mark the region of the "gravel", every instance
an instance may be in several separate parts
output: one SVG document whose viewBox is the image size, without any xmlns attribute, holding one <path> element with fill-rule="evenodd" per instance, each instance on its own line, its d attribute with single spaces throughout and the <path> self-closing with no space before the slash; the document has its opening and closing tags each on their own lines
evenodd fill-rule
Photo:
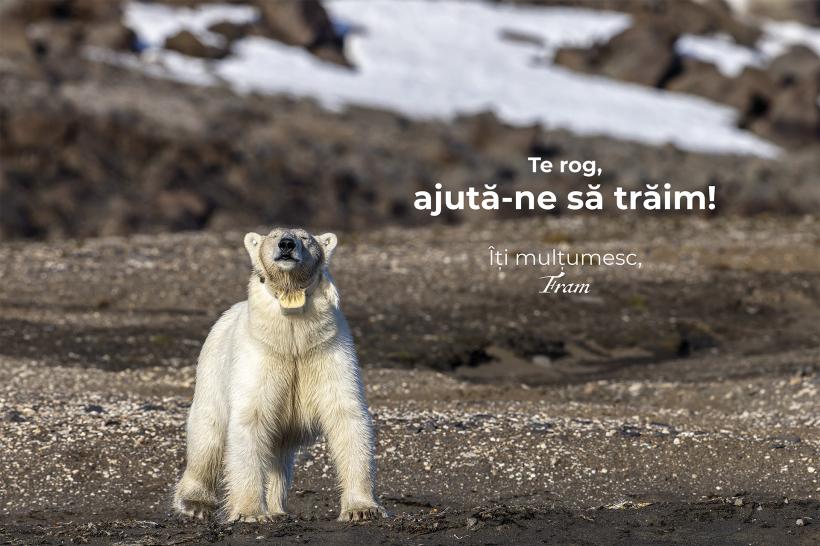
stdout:
<svg viewBox="0 0 820 546">
<path fill-rule="evenodd" d="M 246 269 L 235 235 L 198 234 L 0 246 L 0 314 L 4 326 L 0 351 L 0 539 L 7 542 L 151 544 L 293 542 L 534 542 L 653 543 L 669 539 L 698 543 L 810 543 L 820 538 L 811 522 L 820 512 L 818 473 L 820 446 L 820 351 L 817 336 L 818 289 L 817 222 L 806 220 L 725 223 L 719 236 L 705 225 L 684 231 L 672 221 L 658 221 L 652 236 L 638 235 L 627 225 L 556 220 L 501 223 L 487 228 L 491 235 L 459 228 L 377 232 L 343 238 L 335 273 L 363 355 L 364 377 L 378 436 L 379 494 L 393 518 L 357 527 L 333 522 L 338 507 L 332 466 L 323 441 L 300 453 L 288 519 L 265 526 L 181 521 L 169 511 L 170 491 L 183 466 L 185 420 L 193 390 L 195 354 L 210 323 L 226 302 L 241 297 Z M 646 304 L 626 307 L 635 320 L 614 322 L 605 308 L 535 298 L 525 272 L 509 272 L 510 285 L 499 285 L 505 300 L 469 308 L 489 287 L 480 257 L 488 240 L 520 237 L 520 246 L 539 240 L 544 229 L 569 233 L 579 245 L 642 247 L 654 277 L 628 285 L 625 273 L 593 271 L 599 296 L 614 306 L 625 286 L 661 285 Z M 744 305 L 700 316 L 719 341 L 685 356 L 653 351 L 647 328 L 672 311 L 651 300 L 701 275 L 708 278 L 685 297 L 690 316 L 736 300 L 735 283 L 748 287 L 766 317 L 739 316 Z M 533 344 L 547 332 L 564 343 L 566 354 L 541 367 L 502 330 L 500 324 L 532 315 L 542 311 L 542 319 L 517 328 L 521 345 Z M 423 353 L 426 334 L 428 351 L 440 355 L 460 343 L 484 350 L 490 359 L 471 365 L 437 366 Z M 445 252 L 434 246 L 427 258 L 433 263 L 465 253 L 465 263 L 446 270 L 424 266 L 403 275 L 417 249 L 443 237 L 449 241 Z M 658 234 L 674 230 L 686 235 L 685 252 Z M 619 349 L 640 347 L 647 356 L 624 364 Z M 622 337 L 591 352 L 596 331 Z M 427 284 L 435 295 L 395 288 Z M 638 323 L 645 333 L 629 342 L 627 329 Z M 483 320 L 482 335 L 470 337 L 466 332 Z M 532 302 L 508 310 L 509 299 Z M 427 319 L 409 315 L 411 303 Z"/>
</svg>

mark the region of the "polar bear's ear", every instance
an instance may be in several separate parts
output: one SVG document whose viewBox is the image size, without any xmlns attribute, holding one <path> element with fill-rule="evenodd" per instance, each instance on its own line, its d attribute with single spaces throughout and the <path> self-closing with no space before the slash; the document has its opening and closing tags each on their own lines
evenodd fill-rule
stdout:
<svg viewBox="0 0 820 546">
<path fill-rule="evenodd" d="M 332 233 L 327 233 L 320 235 L 316 236 L 315 239 L 321 244 L 323 249 L 326 262 L 329 262 L 331 256 L 338 243 L 338 240 L 336 235 Z"/>
<path fill-rule="evenodd" d="M 257 267 L 260 254 L 259 250 L 262 242 L 263 236 L 256 233 L 250 232 L 245 235 L 244 242 L 245 247 L 251 259 L 253 267 Z"/>
</svg>

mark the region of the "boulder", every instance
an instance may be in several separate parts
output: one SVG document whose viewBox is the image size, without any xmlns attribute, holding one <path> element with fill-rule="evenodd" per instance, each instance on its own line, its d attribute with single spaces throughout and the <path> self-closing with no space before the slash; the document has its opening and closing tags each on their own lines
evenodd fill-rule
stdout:
<svg viewBox="0 0 820 546">
<path fill-rule="evenodd" d="M 670 80 L 666 86 L 666 90 L 677 92 L 692 94 L 708 98 L 717 101 L 725 101 L 733 86 L 733 80 L 725 76 L 712 64 L 690 58 L 683 58 L 681 64 L 681 73 Z"/>
<path fill-rule="evenodd" d="M 768 67 L 768 71 L 778 84 L 786 86 L 794 84 L 803 79 L 808 78 L 812 78 L 820 68 L 820 57 L 812 50 L 807 47 L 800 45 L 792 47 L 784 53 L 772 60 Z"/>
<path fill-rule="evenodd" d="M 344 54 L 343 40 L 337 33 L 325 9 L 318 0 L 282 0 L 275 2 L 264 0 L 256 0 L 255 5 L 259 8 L 261 15 L 261 31 L 263 35 L 289 45 L 304 47 L 321 59 L 343 65 L 350 66 Z"/>
<path fill-rule="evenodd" d="M 750 0 L 746 3 L 746 10 L 753 15 L 780 20 L 793 21 L 800 21 L 813 26 L 820 26 L 820 3 L 816 0 Z"/>
<path fill-rule="evenodd" d="M 122 51 L 135 51 L 137 46 L 136 35 L 118 20 L 95 23 L 83 23 L 71 21 L 49 20 L 43 20 L 29 25 L 26 29 L 26 41 L 31 54 L 38 59 L 42 60 L 57 61 L 53 64 L 63 63 L 81 57 L 81 52 L 84 47 L 89 46 Z"/>
<path fill-rule="evenodd" d="M 514 3 L 580 7 L 592 9 L 626 12 L 633 16 L 635 26 L 646 24 L 660 24 L 669 26 L 677 33 L 707 34 L 722 33 L 730 35 L 739 43 L 749 46 L 754 46 L 761 35 L 760 30 L 755 26 L 739 19 L 725 0 L 543 0 L 500 0 Z"/>
<path fill-rule="evenodd" d="M 226 21 L 222 21 L 211 25 L 208 29 L 209 31 L 220 35 L 230 44 L 237 40 L 242 38 L 248 34 L 251 25 Z"/>
<path fill-rule="evenodd" d="M 127 28 L 121 21 L 117 20 L 86 26 L 84 44 L 90 46 L 122 51 L 137 51 L 137 36 L 132 30 Z"/>
<path fill-rule="evenodd" d="M 676 71 L 680 60 L 673 48 L 678 36 L 669 26 L 651 24 L 633 26 L 614 37 L 610 42 L 600 47 L 598 55 L 594 57 L 593 66 L 601 75 L 654 87 L 663 87 L 666 82 Z"/>
<path fill-rule="evenodd" d="M 689 58 L 682 59 L 681 72 L 667 83 L 666 90 L 697 95 L 735 108 L 740 114 L 739 126 L 748 127 L 756 120 L 767 115 L 771 101 L 778 91 L 769 73 L 757 68 L 748 67 L 736 78 L 726 77 L 712 64 Z"/>
<path fill-rule="evenodd" d="M 65 0 L 58 4 L 58 13 L 60 17 L 82 21 L 114 21 L 119 20 L 121 13 L 121 8 L 119 0 Z"/>
<path fill-rule="evenodd" d="M 323 45 L 311 47 L 309 50 L 314 56 L 323 61 L 332 63 L 349 68 L 353 68 L 353 66 L 345 56 L 341 48 L 331 44 L 323 44 Z"/>
<path fill-rule="evenodd" d="M 620 80 L 628 81 L 654 87 L 663 87 L 667 81 L 679 71 L 680 59 L 673 48 L 678 35 L 668 26 L 652 24 L 642 24 L 630 27 L 614 37 L 609 42 L 588 49 L 566 48 L 557 51 L 554 59 L 555 63 L 577 71 L 596 73 Z"/>
<path fill-rule="evenodd" d="M 754 67 L 746 67 L 740 75 L 730 81 L 723 97 L 716 99 L 737 109 L 741 114 L 741 127 L 749 126 L 754 120 L 767 114 L 771 102 L 777 91 L 774 81 L 768 72 Z"/>
<path fill-rule="evenodd" d="M 0 5 L 0 21 L 7 22 L 14 22 L 29 23 L 40 20 L 52 18 L 58 13 L 58 7 L 62 2 L 59 0 L 40 0 L 36 1 L 26 0 L 4 0 Z"/>
<path fill-rule="evenodd" d="M 3 36 L 0 40 L 0 57 L 28 60 L 32 57 L 31 45 L 24 25 L 11 21 L 4 21 L 0 14 L 0 36 Z"/>
<path fill-rule="evenodd" d="M 108 21 L 119 20 L 121 13 L 121 4 L 119 0 L 3 0 L 0 6 L 0 19 L 13 19 L 26 23 L 48 19 L 64 21 Z"/>
<path fill-rule="evenodd" d="M 289 45 L 308 47 L 315 46 L 323 42 L 332 41 L 335 37 L 335 31 L 328 15 L 318 0 L 281 0 L 273 3 L 267 0 L 257 0 L 256 5 L 259 9 L 262 16 L 262 20 L 271 38 L 278 40 Z"/>
<path fill-rule="evenodd" d="M 69 22 L 54 20 L 43 20 L 29 25 L 26 31 L 32 49 L 38 58 L 50 58 L 55 59 L 75 56 L 84 42 L 85 30 L 82 25 Z"/>
<path fill-rule="evenodd" d="M 721 0 L 698 2 L 687 0 L 659 0 L 643 2 L 625 2 L 621 7 L 633 14 L 633 24 L 606 43 L 586 50 L 570 48 L 559 50 L 555 57 L 555 63 L 579 71 L 597 73 L 618 79 L 655 87 L 664 87 L 685 71 L 684 61 L 676 54 L 674 46 L 679 36 L 685 33 L 702 35 L 707 34 L 724 33 L 733 37 L 736 42 L 746 45 L 755 45 L 760 35 L 759 29 L 737 20 L 727 5 Z M 688 68 L 693 72 L 692 77 L 678 82 L 678 86 L 685 88 L 702 88 L 711 97 L 719 86 L 713 81 L 702 84 L 694 81 L 695 72 L 709 77 L 711 69 L 690 63 Z"/>
<path fill-rule="evenodd" d="M 33 58 L 58 60 L 76 56 L 84 45 L 120 50 L 133 50 L 136 44 L 134 33 L 121 22 L 121 8 L 119 0 L 45 0 L 29 1 L 5 0 L 0 6 L 0 56 L 29 60 Z"/>
<path fill-rule="evenodd" d="M 637 11 L 635 15 L 635 25 L 650 24 L 661 25 L 669 28 L 677 34 L 685 33 L 703 35 L 722 33 L 730 35 L 736 42 L 751 47 L 756 44 L 761 35 L 761 31 L 755 26 L 746 23 L 738 19 L 724 0 L 708 0 L 697 2 L 690 0 L 659 0 L 651 2 L 646 2 L 641 10 Z"/>
<path fill-rule="evenodd" d="M 758 132 L 788 146 L 797 147 L 810 143 L 817 144 L 820 140 L 820 110 L 817 100 L 820 89 L 820 69 L 814 73 L 813 77 L 804 77 L 798 83 L 788 86 L 777 94 L 772 102 L 765 122 L 752 127 Z"/>
<path fill-rule="evenodd" d="M 227 44 L 222 47 L 219 47 L 203 43 L 198 37 L 188 30 L 183 30 L 165 40 L 164 47 L 167 49 L 173 50 L 188 56 L 210 59 L 218 59 L 223 58 L 228 55 L 229 51 Z"/>
<path fill-rule="evenodd" d="M 579 72 L 589 72 L 594 65 L 594 60 L 595 54 L 593 49 L 581 48 L 570 48 L 559 49 L 556 53 L 553 60 L 554 63 Z"/>
</svg>

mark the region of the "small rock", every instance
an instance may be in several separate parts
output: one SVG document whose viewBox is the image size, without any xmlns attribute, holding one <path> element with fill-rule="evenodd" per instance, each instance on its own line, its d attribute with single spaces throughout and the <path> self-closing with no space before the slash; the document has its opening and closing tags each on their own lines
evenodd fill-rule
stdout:
<svg viewBox="0 0 820 546">
<path fill-rule="evenodd" d="M 542 423 L 534 423 L 531 425 L 531 429 L 533 432 L 546 433 L 551 431 L 554 426 L 550 423 Z"/>
<path fill-rule="evenodd" d="M 778 443 L 789 444 L 796 444 L 801 443 L 802 440 L 800 436 L 794 435 L 779 435 L 777 436 L 771 436 L 767 439 L 774 441 Z"/>
<path fill-rule="evenodd" d="M 104 413 L 104 409 L 101 405 L 93 404 L 89 404 L 85 406 L 84 411 L 87 413 Z"/>
<path fill-rule="evenodd" d="M 531 45 L 540 47 L 544 47 L 545 45 L 543 38 L 537 35 L 512 29 L 502 29 L 499 34 L 499 37 L 503 40 L 511 42 Z"/>
<path fill-rule="evenodd" d="M 641 432 L 637 427 L 630 425 L 625 425 L 621 427 L 620 432 L 621 436 L 626 437 L 641 437 Z"/>
<path fill-rule="evenodd" d="M 236 23 L 228 21 L 220 21 L 208 27 L 209 31 L 219 34 L 231 43 L 246 36 L 249 30 L 250 25 L 241 23 Z"/>
<path fill-rule="evenodd" d="M 6 420 L 10 422 L 17 423 L 24 422 L 27 420 L 22 413 L 16 410 L 11 410 L 6 413 Z"/>
<path fill-rule="evenodd" d="M 227 47 L 221 48 L 203 43 L 198 37 L 188 30 L 184 30 L 166 39 L 164 46 L 167 49 L 173 50 L 188 56 L 210 59 L 218 59 L 223 58 L 229 54 L 229 50 Z"/>
<path fill-rule="evenodd" d="M 531 358 L 534 365 L 545 367 L 549 367 L 552 363 L 551 359 L 547 356 L 543 355 L 536 355 Z"/>
</svg>

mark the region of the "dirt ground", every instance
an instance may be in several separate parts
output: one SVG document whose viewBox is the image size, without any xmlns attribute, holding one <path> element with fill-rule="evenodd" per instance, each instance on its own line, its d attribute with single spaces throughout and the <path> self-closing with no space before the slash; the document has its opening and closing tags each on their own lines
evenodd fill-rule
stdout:
<svg viewBox="0 0 820 546">
<path fill-rule="evenodd" d="M 263 525 L 181 521 L 169 511 L 170 491 L 184 464 L 184 422 L 193 391 L 194 363 L 201 343 L 218 314 L 243 296 L 249 268 L 240 233 L 199 233 L 47 243 L 10 243 L 0 246 L 0 538 L 2 544 L 102 544 L 399 543 L 820 544 L 820 431 L 820 219 L 594 219 L 581 217 L 506 221 L 469 226 L 379 230 L 366 234 L 342 234 L 332 268 L 358 345 L 378 437 L 379 493 L 392 518 L 356 525 L 333 522 L 338 506 L 333 470 L 322 442 L 300 454 L 288 519 Z M 637 252 L 643 267 L 566 267 L 567 279 L 591 284 L 589 294 L 540 294 L 548 268 L 489 266 L 490 246 L 513 251 Z"/>
</svg>

